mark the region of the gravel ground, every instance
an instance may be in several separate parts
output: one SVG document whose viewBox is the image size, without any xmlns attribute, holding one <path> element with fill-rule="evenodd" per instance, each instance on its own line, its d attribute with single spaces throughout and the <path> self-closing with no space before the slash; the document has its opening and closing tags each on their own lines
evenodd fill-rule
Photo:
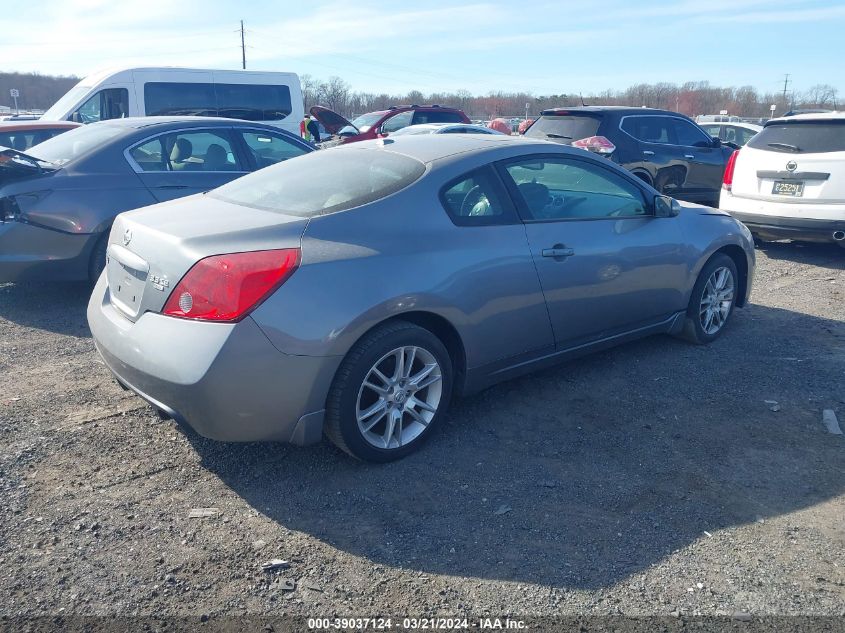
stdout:
<svg viewBox="0 0 845 633">
<path fill-rule="evenodd" d="M 710 347 L 694 347 L 664 336 L 644 340 L 498 386 L 455 405 L 447 423 L 418 454 L 385 467 L 357 463 L 326 443 L 311 447 L 219 444 L 182 431 L 115 384 L 96 354 L 85 321 L 86 288 L 67 285 L 4 285 L 0 294 L 0 616 L 49 614 L 186 615 L 292 614 L 309 616 L 571 614 L 792 614 L 845 615 L 845 437 L 827 433 L 821 411 L 833 408 L 845 425 L 845 251 L 836 247 L 771 244 L 760 251 L 752 306 L 738 311 L 724 336 Z M 276 557 L 290 562 L 289 570 L 262 572 L 261 564 Z M 218 516 L 189 518 L 191 508 L 219 508 Z"/>
</svg>

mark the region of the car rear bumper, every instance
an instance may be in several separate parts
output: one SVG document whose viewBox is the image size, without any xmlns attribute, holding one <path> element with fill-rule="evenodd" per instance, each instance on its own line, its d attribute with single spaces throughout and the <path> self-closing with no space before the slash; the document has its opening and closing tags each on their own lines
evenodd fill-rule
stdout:
<svg viewBox="0 0 845 633">
<path fill-rule="evenodd" d="M 44 228 L 39 226 L 17 221 L 0 222 L 0 282 L 49 281 L 80 281 L 88 278 L 88 258 L 93 244 L 98 236 L 91 234 L 75 234 Z"/>
<path fill-rule="evenodd" d="M 235 324 L 207 323 L 169 317 L 147 311 L 133 324 L 110 303 L 106 278 L 102 275 L 88 305 L 88 319 L 98 352 L 118 381 L 176 420 L 191 427 L 202 436 L 221 441 L 286 441 L 298 444 L 308 444 L 320 441 L 326 395 L 340 361 L 340 357 L 315 357 L 286 355 L 273 346 L 255 322 L 249 317 Z"/>
<path fill-rule="evenodd" d="M 776 239 L 792 239 L 817 242 L 839 242 L 833 235 L 845 232 L 845 204 L 782 203 L 735 197 L 723 191 L 720 201 L 720 209 L 729 212 L 733 217 L 742 222 L 755 234 L 763 238 Z"/>
</svg>

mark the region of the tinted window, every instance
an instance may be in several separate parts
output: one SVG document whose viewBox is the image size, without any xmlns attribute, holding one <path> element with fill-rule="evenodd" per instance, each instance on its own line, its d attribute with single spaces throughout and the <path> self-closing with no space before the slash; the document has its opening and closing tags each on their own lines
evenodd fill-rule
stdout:
<svg viewBox="0 0 845 633">
<path fill-rule="evenodd" d="M 628 116 L 623 118 L 621 128 L 633 137 L 645 142 L 667 144 L 673 143 L 674 136 L 671 124 L 673 120 L 669 117 L 643 116 Z"/>
<path fill-rule="evenodd" d="M 133 148 L 129 153 L 142 171 L 149 172 L 172 171 L 243 171 L 234 154 L 228 137 L 222 132 L 198 131 L 194 132 L 183 132 L 161 135 Z"/>
<path fill-rule="evenodd" d="M 28 153 L 34 157 L 61 165 L 82 157 L 99 148 L 102 144 L 123 133 L 126 129 L 118 125 L 103 123 L 75 128 L 45 141 L 34 146 Z"/>
<path fill-rule="evenodd" d="M 128 116 L 128 90 L 124 88 L 103 89 L 96 93 L 85 102 L 71 115 L 70 119 L 80 123 L 91 123 L 103 120 L 122 118 Z"/>
<path fill-rule="evenodd" d="M 65 130 L 32 130 L 30 131 L 19 131 L 0 134 L 0 146 L 15 149 L 19 151 L 24 151 L 52 137 Z"/>
<path fill-rule="evenodd" d="M 704 129 L 706 133 L 713 137 L 723 138 L 721 140 L 730 140 L 725 138 L 725 128 L 721 126 L 715 125 L 701 125 L 702 129 Z"/>
<path fill-rule="evenodd" d="M 480 225 L 500 223 L 504 219 L 510 217 L 509 206 L 506 202 L 507 196 L 494 173 L 488 168 L 482 168 L 472 172 L 446 188 L 441 195 L 441 199 L 448 213 L 456 225 Z"/>
<path fill-rule="evenodd" d="M 271 165 L 307 153 L 304 148 L 279 135 L 256 131 L 242 133 L 245 143 L 255 156 L 256 166 L 260 169 Z"/>
<path fill-rule="evenodd" d="M 423 163 L 408 157 L 379 149 L 364 149 L 350 148 L 312 152 L 294 160 L 286 161 L 253 173 L 214 190 L 208 195 L 237 204 L 295 216 L 307 217 L 348 209 L 383 198 L 404 188 L 419 178 L 426 171 Z"/>
<path fill-rule="evenodd" d="M 148 116 L 189 115 L 212 116 L 217 114 L 214 85 L 210 83 L 184 83 L 150 82 L 144 85 L 145 111 Z"/>
<path fill-rule="evenodd" d="M 390 118 L 382 124 L 382 131 L 386 133 L 394 132 L 411 124 L 412 117 L 414 113 L 413 111 L 408 111 L 397 114 Z"/>
<path fill-rule="evenodd" d="M 602 167 L 584 162 L 556 158 L 519 161 L 507 164 L 506 170 L 513 180 L 528 213 L 526 220 L 561 220 L 642 216 L 647 214 L 641 191 L 634 184 Z"/>
<path fill-rule="evenodd" d="M 440 111 L 417 111 L 414 113 L 413 122 L 415 124 L 430 123 L 459 123 L 464 121 L 463 117 L 458 112 Z"/>
<path fill-rule="evenodd" d="M 280 85 L 215 84 L 216 102 L 219 116 L 257 121 L 267 121 L 283 119 L 291 113 L 291 99 L 289 87 Z"/>
<path fill-rule="evenodd" d="M 551 116 L 543 115 L 533 123 L 525 134 L 526 137 L 549 138 L 568 140 L 578 140 L 596 135 L 601 121 L 600 117 L 584 116 Z"/>
<path fill-rule="evenodd" d="M 712 146 L 712 140 L 695 125 L 691 122 L 676 118 L 671 118 L 676 143 L 681 146 L 700 147 L 708 147 Z"/>
<path fill-rule="evenodd" d="M 845 151 L 845 119 L 835 120 L 808 121 L 768 124 L 747 143 L 749 147 L 771 151 L 775 151 L 787 153 L 820 153 Z"/>
</svg>

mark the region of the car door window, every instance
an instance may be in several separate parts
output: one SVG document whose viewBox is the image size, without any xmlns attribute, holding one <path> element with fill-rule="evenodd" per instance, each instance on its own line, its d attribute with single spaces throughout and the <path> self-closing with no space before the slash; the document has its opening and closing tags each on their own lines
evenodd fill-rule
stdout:
<svg viewBox="0 0 845 633">
<path fill-rule="evenodd" d="M 556 158 L 541 158 L 510 162 L 505 165 L 505 170 L 512 180 L 521 201 L 526 221 L 573 220 L 630 217 L 641 217 L 649 214 L 641 190 L 633 183 L 603 167 L 587 162 Z"/>
<path fill-rule="evenodd" d="M 454 223 L 461 226 L 467 226 L 509 223 L 517 221 L 507 195 L 497 175 L 489 168 L 485 167 L 473 171 L 446 185 L 441 194 L 441 200 L 447 212 Z"/>
<path fill-rule="evenodd" d="M 739 145 L 745 145 L 750 139 L 754 137 L 757 133 L 756 131 L 743 128 L 739 128 L 737 136 L 740 141 L 737 141 Z"/>
<path fill-rule="evenodd" d="M 628 116 L 623 119 L 621 127 L 626 132 L 635 138 L 642 141 L 652 143 L 669 144 L 673 144 L 673 136 L 669 117 L 645 116 Z"/>
<path fill-rule="evenodd" d="M 410 125 L 414 112 L 409 110 L 395 115 L 383 123 L 381 127 L 381 133 L 387 133 L 394 132 Z"/>
<path fill-rule="evenodd" d="M 243 139 L 255 158 L 256 165 L 258 169 L 307 153 L 303 147 L 282 136 L 262 131 L 242 132 Z"/>
<path fill-rule="evenodd" d="M 675 118 L 671 119 L 677 145 L 692 147 L 710 147 L 713 141 L 694 124 L 686 120 Z"/>
<path fill-rule="evenodd" d="M 432 123 L 459 123 L 464 122 L 461 116 L 458 112 L 442 111 L 429 110 L 429 111 L 419 111 L 414 112 L 413 121 L 414 124 Z"/>
<path fill-rule="evenodd" d="M 172 171 L 177 172 L 214 172 L 245 171 L 233 151 L 227 132 L 204 131 L 179 132 L 161 135 L 136 146 L 130 150 L 130 155 L 140 170 L 146 172 Z"/>
<path fill-rule="evenodd" d="M 81 123 L 90 123 L 105 120 L 128 117 L 128 90 L 124 88 L 103 89 L 96 93 L 78 108 L 71 116 L 71 120 Z"/>
<path fill-rule="evenodd" d="M 703 125 L 701 129 L 704 129 L 706 133 L 713 137 L 722 138 L 720 139 L 725 140 L 724 131 L 724 127 L 716 125 Z"/>
</svg>

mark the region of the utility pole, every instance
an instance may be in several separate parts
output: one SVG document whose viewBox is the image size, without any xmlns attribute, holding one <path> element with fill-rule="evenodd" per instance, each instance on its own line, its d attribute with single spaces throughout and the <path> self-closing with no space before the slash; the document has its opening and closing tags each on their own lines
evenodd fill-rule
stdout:
<svg viewBox="0 0 845 633">
<path fill-rule="evenodd" d="M 784 106 L 788 105 L 787 104 L 787 93 L 788 85 L 790 82 L 789 78 L 791 74 L 785 74 L 783 93 L 783 98 Z"/>
<path fill-rule="evenodd" d="M 246 69 L 245 45 L 244 34 L 244 24 L 242 19 L 240 23 L 241 46 L 242 50 L 242 69 Z"/>
</svg>

